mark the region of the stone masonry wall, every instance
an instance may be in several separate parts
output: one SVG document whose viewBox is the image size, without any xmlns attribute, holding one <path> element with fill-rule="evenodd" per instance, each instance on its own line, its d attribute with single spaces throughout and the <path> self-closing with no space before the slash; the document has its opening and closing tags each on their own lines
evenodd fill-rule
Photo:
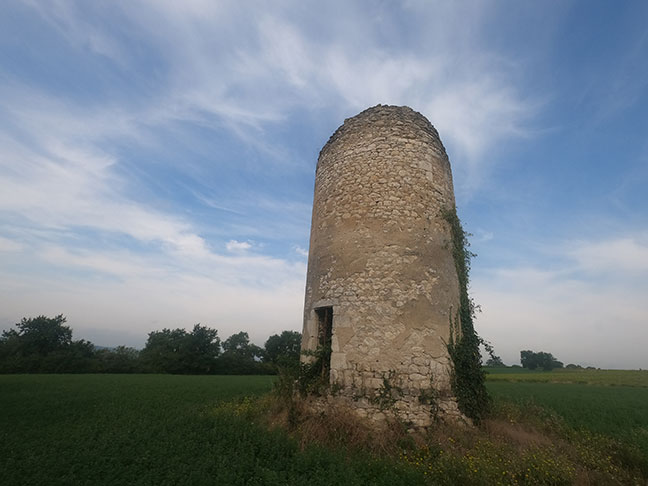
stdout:
<svg viewBox="0 0 648 486">
<path fill-rule="evenodd" d="M 417 425 L 428 425 L 437 406 L 441 414 L 460 416 L 449 386 L 450 366 L 446 344 L 449 340 L 451 319 L 455 319 L 459 305 L 459 288 L 451 247 L 450 228 L 441 215 L 442 209 L 453 207 L 454 199 L 450 164 L 437 132 L 425 117 L 409 108 L 378 105 L 346 120 L 322 149 L 317 165 L 305 304 L 302 349 L 317 349 L 319 320 L 315 309 L 331 306 L 333 310 L 332 346 L 330 379 L 336 400 L 346 401 L 361 415 L 380 420 L 386 413 L 397 412 L 400 417 Z M 434 394 L 434 406 L 424 402 Z M 393 387 L 386 400 L 386 385 Z"/>
</svg>

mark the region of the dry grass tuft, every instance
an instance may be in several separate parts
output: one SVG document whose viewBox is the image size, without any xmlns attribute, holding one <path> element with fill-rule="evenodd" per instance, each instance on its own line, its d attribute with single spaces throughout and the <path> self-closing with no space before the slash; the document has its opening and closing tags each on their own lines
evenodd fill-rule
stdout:
<svg viewBox="0 0 648 486">
<path fill-rule="evenodd" d="M 482 430 L 492 439 L 509 443 L 524 449 L 531 447 L 545 446 L 550 447 L 555 443 L 556 438 L 549 437 L 545 432 L 540 431 L 533 426 L 518 423 L 514 423 L 501 419 L 488 419 L 483 422 Z"/>
<path fill-rule="evenodd" d="M 279 426 L 289 431 L 299 442 L 302 448 L 312 442 L 332 447 L 341 447 L 356 450 L 361 450 L 380 455 L 396 455 L 405 448 L 411 448 L 423 444 L 423 436 L 409 433 L 403 423 L 394 418 L 378 423 L 360 417 L 350 408 L 343 404 L 331 404 L 324 407 L 310 397 L 303 398 L 295 397 L 288 403 L 281 400 L 275 400 L 273 406 L 268 408 L 268 418 L 270 426 Z"/>
</svg>

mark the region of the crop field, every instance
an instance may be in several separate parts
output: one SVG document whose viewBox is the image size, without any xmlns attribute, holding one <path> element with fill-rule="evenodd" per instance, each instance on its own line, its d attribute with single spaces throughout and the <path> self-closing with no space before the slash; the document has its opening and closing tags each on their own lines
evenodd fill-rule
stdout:
<svg viewBox="0 0 648 486">
<path fill-rule="evenodd" d="M 510 401 L 523 405 L 531 403 L 555 412 L 576 430 L 583 430 L 616 438 L 626 443 L 632 444 L 639 448 L 644 456 L 648 459 L 648 388 L 576 384 L 491 382 L 487 387 L 496 402 Z"/>
<path fill-rule="evenodd" d="M 648 459 L 648 371 L 628 370 L 557 370 L 550 372 L 507 373 L 505 369 L 487 375 L 489 391 L 496 402 L 512 402 L 522 405 L 531 403 L 555 412 L 574 428 L 613 437 L 637 446 Z"/>
<path fill-rule="evenodd" d="M 237 412 L 255 407 L 255 398 L 270 392 L 274 377 L 264 376 L 86 375 L 0 375 L 0 485 L 136 484 L 149 485 L 241 485 L 342 484 L 347 485 L 500 484 L 608 484 L 610 479 L 619 477 L 621 484 L 644 484 L 646 478 L 619 473 L 610 458 L 586 446 L 597 437 L 608 437 L 637 449 L 642 457 L 629 458 L 634 466 L 648 464 L 648 386 L 621 386 L 618 382 L 641 382 L 634 373 L 612 372 L 607 384 L 588 385 L 569 380 L 536 380 L 537 373 L 515 373 L 511 382 L 489 374 L 488 386 L 498 409 L 513 404 L 521 417 L 531 404 L 561 416 L 561 423 L 583 439 L 576 451 L 594 464 L 605 463 L 605 471 L 584 481 L 572 466 L 583 459 L 561 461 L 551 445 L 541 443 L 525 452 L 489 437 L 468 438 L 454 456 L 443 454 L 462 440 L 460 432 L 440 441 L 436 438 L 421 450 L 410 447 L 401 457 L 374 456 L 360 450 L 311 444 L 301 447 L 297 439 L 281 429 L 268 427 L 257 420 L 259 411 L 251 414 Z M 531 381 L 519 381 L 518 375 L 528 376 Z M 233 409 L 236 413 L 219 412 Z"/>
<path fill-rule="evenodd" d="M 301 450 L 296 442 L 279 430 L 270 431 L 242 417 L 214 412 L 221 402 L 269 392 L 273 377 L 141 375 L 0 375 L 0 485 L 202 485 L 274 485 L 297 484 L 320 485 L 341 484 L 356 485 L 365 484 L 390 485 L 421 484 L 424 474 L 410 466 L 357 454 L 350 458 L 341 451 L 326 450 L 315 445 Z"/>
<path fill-rule="evenodd" d="M 584 369 L 580 370 L 560 369 L 549 372 L 539 371 L 532 371 L 521 368 L 487 368 L 488 381 L 516 381 L 546 383 L 562 383 L 616 386 L 648 387 L 648 370 L 612 370 Z"/>
</svg>

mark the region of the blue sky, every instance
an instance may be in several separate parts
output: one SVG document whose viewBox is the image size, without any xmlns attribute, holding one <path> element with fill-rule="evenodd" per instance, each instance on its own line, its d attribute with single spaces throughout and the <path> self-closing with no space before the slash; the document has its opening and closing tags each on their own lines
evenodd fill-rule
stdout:
<svg viewBox="0 0 648 486">
<path fill-rule="evenodd" d="M 648 195 L 648 3 L 641 1 L 290 2 L 162 1 L 107 2 L 5 2 L 0 20 L 0 328 L 8 328 L 25 316 L 65 314 L 77 337 L 103 345 L 143 345 L 149 331 L 169 327 L 189 327 L 198 322 L 218 329 L 222 338 L 244 329 L 257 344 L 283 329 L 300 330 L 315 166 L 319 150 L 344 119 L 378 103 L 408 105 L 427 116 L 440 132 L 453 168 L 458 210 L 478 256 L 472 264 L 472 294 L 482 310 L 477 319 L 478 330 L 509 364 L 518 361 L 520 349 L 546 350 L 566 362 L 617 368 L 648 368 Z"/>
</svg>

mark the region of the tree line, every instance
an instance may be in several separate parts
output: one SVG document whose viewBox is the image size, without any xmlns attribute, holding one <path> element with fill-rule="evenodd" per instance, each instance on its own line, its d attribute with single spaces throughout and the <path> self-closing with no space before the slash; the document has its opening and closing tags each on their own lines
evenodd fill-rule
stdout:
<svg viewBox="0 0 648 486">
<path fill-rule="evenodd" d="M 537 352 L 530 350 L 522 350 L 520 353 L 520 360 L 522 367 L 531 370 L 541 369 L 544 371 L 550 371 L 557 368 L 563 368 L 564 366 L 562 362 L 557 359 L 551 354 L 543 351 Z M 486 362 L 484 366 L 497 368 L 498 367 L 507 367 L 500 358 L 491 353 L 491 357 Z M 572 369 L 581 369 L 581 366 L 572 364 L 568 364 L 565 368 Z M 514 365 L 511 367 L 520 367 L 519 365 Z"/>
<path fill-rule="evenodd" d="M 529 350 L 523 350 L 521 353 L 521 363 L 523 367 L 532 370 L 538 369 L 539 368 L 545 371 L 550 371 L 555 368 L 563 368 L 563 363 L 555 358 L 551 353 L 540 351 L 541 352 L 536 352 Z"/>
<path fill-rule="evenodd" d="M 239 332 L 221 341 L 217 330 L 197 324 L 189 331 L 180 328 L 149 332 L 145 347 L 141 350 L 130 347 L 101 348 L 86 340 L 73 340 L 71 330 L 62 314 L 51 318 L 42 315 L 34 318 L 24 318 L 11 329 L 2 332 L 0 339 L 0 373 L 161 373 L 184 374 L 274 374 L 280 366 L 289 367 L 298 366 L 301 346 L 301 334 L 294 331 L 287 331 L 271 336 L 262 348 L 250 342 L 248 332 Z"/>
</svg>

